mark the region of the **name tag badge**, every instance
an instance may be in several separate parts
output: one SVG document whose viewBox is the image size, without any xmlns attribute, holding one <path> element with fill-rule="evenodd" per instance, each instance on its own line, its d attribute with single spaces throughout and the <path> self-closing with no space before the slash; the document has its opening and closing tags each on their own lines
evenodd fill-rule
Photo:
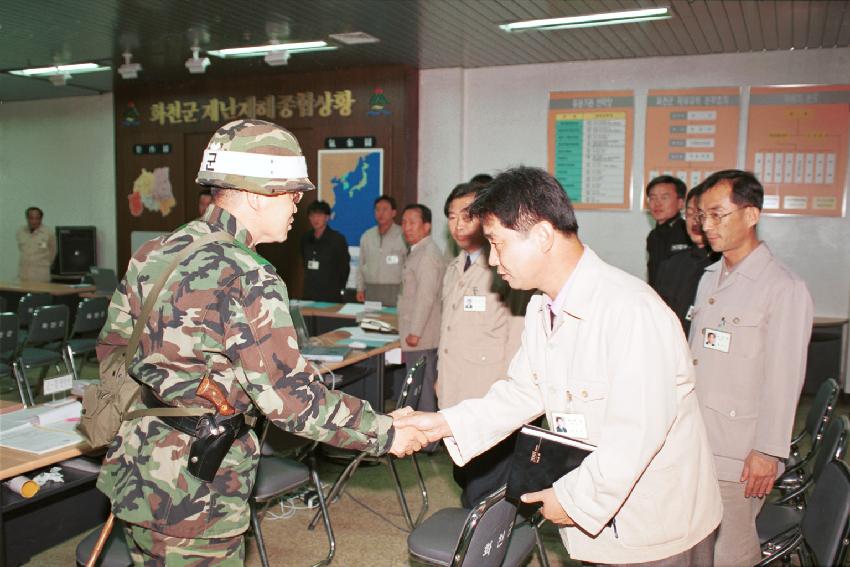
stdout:
<svg viewBox="0 0 850 567">
<path fill-rule="evenodd" d="M 486 298 L 487 297 L 483 296 L 468 295 L 464 297 L 463 305 L 464 311 L 471 312 L 482 312 L 486 311 Z"/>
<path fill-rule="evenodd" d="M 387 255 L 386 258 L 386 263 L 389 265 L 396 265 L 399 263 L 399 259 L 398 255 Z"/>
<path fill-rule="evenodd" d="M 690 322 L 693 318 L 694 312 L 694 305 L 689 306 L 689 307 L 685 316 L 685 320 Z"/>
<path fill-rule="evenodd" d="M 704 348 L 715 350 L 726 353 L 729 352 L 731 340 L 731 334 L 718 329 L 708 328 L 703 329 L 704 340 L 703 344 Z"/>
<path fill-rule="evenodd" d="M 583 414 L 575 413 L 565 413 L 553 412 L 552 415 L 554 431 L 578 439 L 587 439 L 588 435 L 586 419 Z"/>
<path fill-rule="evenodd" d="M 315 260 L 309 260 L 307 263 L 307 268 L 310 270 L 318 270 L 320 265 L 319 261 Z"/>
</svg>

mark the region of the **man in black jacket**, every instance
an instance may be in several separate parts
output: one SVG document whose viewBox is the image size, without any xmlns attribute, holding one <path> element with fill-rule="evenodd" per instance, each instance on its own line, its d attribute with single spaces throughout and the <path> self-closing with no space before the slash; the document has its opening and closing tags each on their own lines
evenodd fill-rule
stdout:
<svg viewBox="0 0 850 567">
<path fill-rule="evenodd" d="M 689 332 L 692 309 L 700 280 L 706 267 L 719 259 L 721 255 L 712 251 L 706 242 L 702 227 L 697 217 L 698 208 L 696 199 L 705 188 L 702 183 L 693 188 L 687 195 L 686 203 L 685 222 L 687 233 L 694 246 L 675 254 L 661 263 L 658 269 L 654 288 L 679 318 L 686 336 Z"/>
<path fill-rule="evenodd" d="M 687 188 L 681 179 L 668 175 L 662 175 L 651 180 L 646 189 L 648 210 L 657 223 L 655 228 L 648 234 L 646 243 L 648 255 L 648 284 L 657 290 L 656 283 L 658 268 L 662 262 L 676 253 L 692 246 L 686 230 L 684 221 L 680 213 L 684 205 L 684 201 Z"/>
<path fill-rule="evenodd" d="M 350 269 L 350 257 L 345 237 L 328 226 L 331 213 L 330 207 L 326 202 L 317 200 L 308 206 L 308 216 L 312 229 L 301 238 L 301 248 L 305 271 L 304 299 L 334 302 L 341 302 Z"/>
</svg>

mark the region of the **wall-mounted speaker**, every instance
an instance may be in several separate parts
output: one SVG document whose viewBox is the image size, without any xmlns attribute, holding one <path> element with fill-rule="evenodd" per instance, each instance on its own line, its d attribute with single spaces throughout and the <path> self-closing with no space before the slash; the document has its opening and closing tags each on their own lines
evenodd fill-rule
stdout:
<svg viewBox="0 0 850 567">
<path fill-rule="evenodd" d="M 57 255 L 52 268 L 52 273 L 58 275 L 83 275 L 88 273 L 90 266 L 97 266 L 96 240 L 96 228 L 92 226 L 65 226 L 63 227 L 56 227 Z"/>
</svg>

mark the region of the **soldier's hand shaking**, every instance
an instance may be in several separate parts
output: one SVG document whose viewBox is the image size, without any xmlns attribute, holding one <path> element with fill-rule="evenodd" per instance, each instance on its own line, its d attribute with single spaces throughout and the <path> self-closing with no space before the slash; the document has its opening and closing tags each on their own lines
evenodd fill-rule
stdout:
<svg viewBox="0 0 850 567">
<path fill-rule="evenodd" d="M 400 427 L 394 424 L 395 428 L 395 432 L 392 444 L 390 449 L 390 453 L 399 458 L 408 456 L 417 451 L 418 451 L 428 443 L 428 439 L 424 433 L 413 427 Z"/>
<path fill-rule="evenodd" d="M 441 413 L 431 412 L 408 411 L 410 408 L 403 408 L 397 411 L 404 412 L 401 416 L 394 415 L 394 426 L 404 428 L 413 427 L 425 434 L 428 442 L 438 441 L 453 434 L 445 418 Z"/>
</svg>

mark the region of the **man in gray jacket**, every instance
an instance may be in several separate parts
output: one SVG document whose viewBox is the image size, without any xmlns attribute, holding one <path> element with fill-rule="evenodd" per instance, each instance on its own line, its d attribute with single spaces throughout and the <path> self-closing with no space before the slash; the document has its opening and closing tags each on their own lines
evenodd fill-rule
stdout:
<svg viewBox="0 0 850 567">
<path fill-rule="evenodd" d="M 441 286 L 446 267 L 445 258 L 430 236 L 432 215 L 430 208 L 420 204 L 412 204 L 404 208 L 402 219 L 402 230 L 406 241 L 411 247 L 402 272 L 402 286 L 398 301 L 398 316 L 403 360 L 409 367 L 422 357 L 426 357 L 426 372 L 419 404 L 420 409 L 430 411 L 436 410 L 435 380 L 441 316 Z"/>
<path fill-rule="evenodd" d="M 776 259 L 756 234 L 764 193 L 762 186 L 750 172 L 728 170 L 715 173 L 702 184 L 702 194 L 698 196 L 698 216 L 712 250 L 723 253 L 722 259 L 706 268 L 698 288 L 690 334 L 690 342 L 696 374 L 696 388 L 715 461 L 724 509 L 715 549 L 716 566 L 752 565 L 761 559 L 755 519 L 781 470 L 781 460 L 788 456 L 795 413 L 805 374 L 808 341 L 812 330 L 813 304 L 804 281 Z"/>
</svg>

